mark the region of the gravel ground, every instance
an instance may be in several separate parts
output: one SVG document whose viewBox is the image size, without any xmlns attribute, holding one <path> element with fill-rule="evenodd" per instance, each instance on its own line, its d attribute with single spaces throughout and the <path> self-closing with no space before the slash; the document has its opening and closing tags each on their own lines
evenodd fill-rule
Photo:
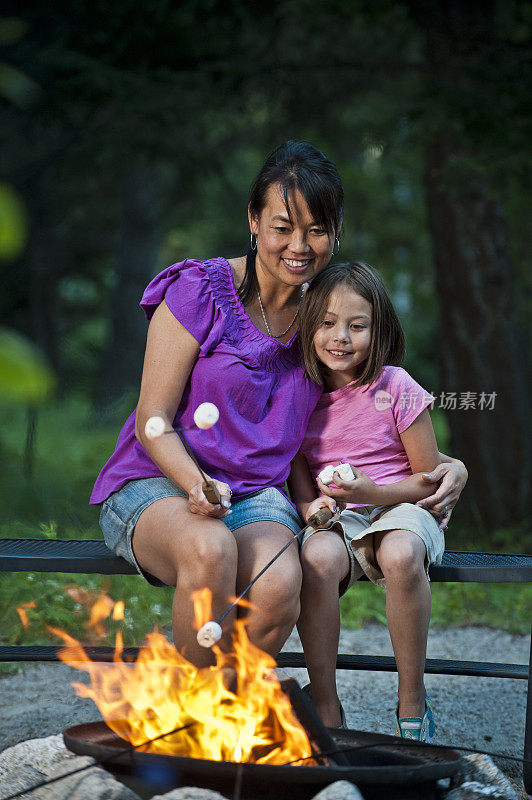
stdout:
<svg viewBox="0 0 532 800">
<path fill-rule="evenodd" d="M 426 684 L 433 703 L 437 728 L 437 742 L 520 756 L 523 752 L 527 681 L 522 680 L 427 675 Z M 99 713 L 91 701 L 77 697 L 69 684 L 73 681 L 85 681 L 87 675 L 62 664 L 26 665 L 24 671 L 0 678 L 0 695 L 2 699 L 2 724 L 0 732 L 0 751 L 21 741 L 58 733 L 70 725 L 100 719 Z M 396 675 L 392 673 L 338 671 L 339 692 L 350 728 L 393 734 L 393 716 L 396 700 Z M 428 657 L 501 662 L 528 663 L 530 640 L 528 636 L 518 636 L 482 627 L 431 629 L 428 650 Z M 342 630 L 340 652 L 392 655 L 387 629 L 377 625 L 369 625 L 360 630 Z M 522 798 L 528 797 L 522 788 L 520 764 L 496 758 L 496 763 L 510 778 Z M 284 669 L 279 671 L 280 677 L 295 677 L 302 685 L 307 682 L 306 669 Z M 287 650 L 301 649 L 298 638 L 293 634 L 286 646 Z"/>
</svg>

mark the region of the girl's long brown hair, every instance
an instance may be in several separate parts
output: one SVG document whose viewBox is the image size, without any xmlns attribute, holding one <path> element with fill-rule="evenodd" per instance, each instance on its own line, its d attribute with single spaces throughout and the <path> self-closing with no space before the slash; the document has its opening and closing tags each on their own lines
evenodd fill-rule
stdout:
<svg viewBox="0 0 532 800">
<path fill-rule="evenodd" d="M 379 375 L 384 365 L 398 366 L 402 362 L 405 346 L 404 334 L 396 312 L 379 275 L 368 265 L 362 262 L 354 262 L 327 266 L 313 279 L 303 301 L 300 313 L 300 335 L 305 368 L 310 378 L 317 383 L 323 384 L 328 372 L 327 368 L 317 358 L 314 345 L 314 336 L 327 311 L 327 306 L 331 292 L 341 286 L 345 286 L 353 290 L 372 305 L 372 330 L 369 354 L 363 366 L 362 372 L 354 386 L 370 385 Z"/>
</svg>

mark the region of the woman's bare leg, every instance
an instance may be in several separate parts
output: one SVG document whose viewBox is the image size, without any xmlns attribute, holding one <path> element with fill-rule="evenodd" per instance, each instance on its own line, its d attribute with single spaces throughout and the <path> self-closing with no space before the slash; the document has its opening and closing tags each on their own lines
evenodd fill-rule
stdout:
<svg viewBox="0 0 532 800">
<path fill-rule="evenodd" d="M 349 558 L 344 541 L 337 533 L 329 531 L 319 531 L 307 539 L 301 551 L 301 561 L 303 573 L 303 581 L 301 595 L 301 612 L 298 623 L 298 630 L 303 645 L 307 667 L 312 688 L 312 701 L 325 726 L 338 727 L 340 723 L 340 714 L 336 683 L 336 661 L 340 631 L 339 584 L 346 576 L 350 567 Z"/>
<path fill-rule="evenodd" d="M 187 500 L 179 497 L 168 497 L 154 502 L 143 511 L 135 527 L 133 538 L 134 553 L 141 567 L 167 584 L 176 586 L 173 603 L 173 634 L 175 646 L 186 658 L 197 666 L 206 666 L 213 663 L 212 651 L 197 645 L 194 612 L 191 596 L 194 591 L 206 587 L 212 590 L 213 597 L 212 618 L 217 619 L 228 606 L 236 588 L 237 560 L 237 549 L 234 536 L 221 520 L 190 513 Z M 225 618 L 223 644 L 229 645 L 234 614 Z"/>
<path fill-rule="evenodd" d="M 275 657 L 281 649 L 297 621 L 300 607 L 301 569 L 299 559 L 298 544 L 294 542 L 258 580 L 244 597 L 252 604 L 252 608 L 245 612 L 248 619 L 247 632 L 250 639 L 256 646 Z M 234 533 L 238 549 L 238 564 L 237 593 L 239 594 L 282 547 L 294 538 L 292 531 L 282 524 L 269 521 L 260 521 L 237 528 Z"/>
<path fill-rule="evenodd" d="M 424 683 L 424 672 L 431 605 L 431 594 L 425 570 L 426 548 L 421 538 L 412 532 L 400 530 L 374 534 L 374 546 L 376 560 L 386 580 L 387 589 L 386 610 L 389 632 L 396 660 L 398 673 L 399 717 L 422 717 L 424 713 L 426 693 Z"/>
</svg>

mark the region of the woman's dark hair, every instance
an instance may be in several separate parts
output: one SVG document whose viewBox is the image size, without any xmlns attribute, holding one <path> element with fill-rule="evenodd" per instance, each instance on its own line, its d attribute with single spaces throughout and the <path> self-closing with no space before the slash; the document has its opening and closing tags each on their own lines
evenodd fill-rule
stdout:
<svg viewBox="0 0 532 800">
<path fill-rule="evenodd" d="M 335 165 L 318 149 L 308 142 L 287 141 L 273 152 L 266 161 L 251 186 L 249 198 L 249 209 L 252 217 L 259 217 L 266 203 L 267 192 L 272 183 L 280 185 L 289 219 L 292 220 L 290 204 L 290 194 L 297 190 L 301 192 L 316 224 L 337 236 L 341 223 L 343 212 L 343 187 Z M 245 276 L 238 290 L 240 299 L 244 305 L 251 300 L 256 290 L 255 263 L 256 251 L 248 247 Z"/>
<path fill-rule="evenodd" d="M 327 368 L 317 358 L 314 345 L 314 336 L 325 315 L 331 292 L 341 286 L 345 286 L 355 291 L 372 305 L 372 328 L 369 354 L 362 366 L 362 372 L 354 386 L 369 385 L 378 377 L 384 365 L 399 366 L 403 358 L 405 345 L 404 334 L 396 312 L 378 273 L 365 263 L 355 262 L 324 267 L 312 281 L 301 306 L 299 323 L 302 350 L 305 368 L 310 378 L 321 385 L 327 376 Z"/>
</svg>

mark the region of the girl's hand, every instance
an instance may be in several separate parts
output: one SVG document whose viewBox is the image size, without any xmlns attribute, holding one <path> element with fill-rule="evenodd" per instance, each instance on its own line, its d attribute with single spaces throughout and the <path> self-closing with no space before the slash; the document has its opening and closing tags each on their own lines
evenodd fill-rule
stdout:
<svg viewBox="0 0 532 800">
<path fill-rule="evenodd" d="M 336 514 L 339 510 L 337 503 L 330 497 L 324 496 L 320 496 L 305 507 L 302 511 L 302 515 L 305 522 L 307 523 L 311 516 L 317 512 L 322 508 L 326 507 L 330 509 L 333 514 Z"/>
<path fill-rule="evenodd" d="M 423 474 L 423 479 L 428 483 L 439 483 L 439 487 L 434 494 L 417 502 L 418 505 L 426 509 L 438 519 L 439 528 L 443 530 L 447 528 L 452 512 L 467 481 L 468 475 L 467 469 L 461 461 L 455 460 L 439 464 L 432 472 Z"/>
<path fill-rule="evenodd" d="M 340 503 L 359 503 L 371 505 L 379 505 L 378 498 L 379 487 L 364 473 L 357 468 L 351 465 L 351 469 L 355 475 L 355 480 L 351 481 L 343 481 L 339 476 L 338 472 L 334 471 L 334 483 L 338 488 L 336 489 L 331 486 L 325 486 L 318 477 L 317 484 L 320 490 L 326 495 Z"/>
<path fill-rule="evenodd" d="M 221 497 L 221 503 L 216 505 L 212 504 L 206 499 L 202 488 L 203 480 L 192 486 L 189 492 L 189 506 L 191 513 L 222 519 L 228 516 L 231 512 L 230 508 L 231 502 L 231 490 L 228 484 L 220 481 L 208 478 L 216 487 Z"/>
</svg>

